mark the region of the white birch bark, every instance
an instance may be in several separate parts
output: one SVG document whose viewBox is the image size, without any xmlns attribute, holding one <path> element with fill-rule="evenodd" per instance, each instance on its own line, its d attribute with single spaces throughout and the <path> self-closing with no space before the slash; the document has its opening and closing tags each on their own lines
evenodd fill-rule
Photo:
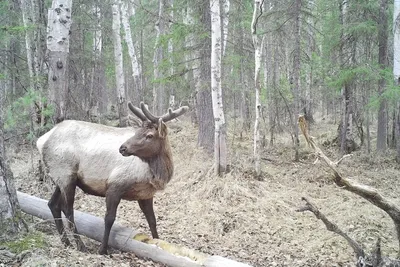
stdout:
<svg viewBox="0 0 400 267">
<path fill-rule="evenodd" d="M 222 0 L 222 14 L 223 12 L 222 21 L 222 38 L 223 42 L 222 43 L 222 57 L 225 55 L 227 39 L 228 37 L 228 30 L 229 18 L 230 4 L 230 0 Z"/>
<path fill-rule="evenodd" d="M 257 176 L 261 175 L 260 158 L 261 139 L 260 136 L 260 125 L 261 104 L 260 99 L 261 91 L 260 78 L 261 62 L 262 56 L 263 36 L 261 39 L 257 34 L 257 19 L 259 15 L 259 12 L 262 12 L 261 0 L 255 0 L 254 5 L 253 16 L 251 26 L 251 30 L 254 48 L 255 48 L 255 72 L 254 76 L 255 88 L 255 114 L 254 137 L 253 152 L 255 163 L 255 171 Z"/>
<path fill-rule="evenodd" d="M 32 32 L 28 28 L 33 20 L 31 1 L 29 0 L 21 0 L 21 4 L 22 14 L 23 24 L 25 28 L 25 44 L 27 59 L 28 70 L 30 79 L 29 83 L 32 91 L 33 88 L 34 90 L 34 80 L 33 82 L 34 76 L 33 62 L 32 43 Z"/>
<path fill-rule="evenodd" d="M 222 89 L 221 82 L 221 72 L 222 68 L 221 63 L 222 50 L 221 48 L 222 44 L 220 10 L 220 5 L 218 0 L 210 0 L 211 16 L 211 79 L 212 101 L 215 125 L 214 146 L 214 158 L 215 170 L 218 175 L 220 175 L 226 171 L 227 160 L 226 141 L 226 127 L 223 109 Z"/>
<path fill-rule="evenodd" d="M 168 54 L 170 66 L 169 76 L 170 74 L 171 78 L 174 74 L 174 69 L 173 50 L 173 45 L 172 38 L 169 38 L 168 43 Z M 168 32 L 171 32 L 172 24 L 173 19 L 174 21 L 174 1 L 172 0 L 168 0 L 169 16 L 168 28 Z M 169 107 L 173 109 L 175 108 L 175 90 L 174 85 L 171 84 L 169 87 L 170 87 L 169 101 Z"/>
<path fill-rule="evenodd" d="M 122 0 L 124 1 L 120 1 L 121 5 L 121 17 L 124 30 L 125 34 L 124 33 L 124 38 L 128 48 L 128 52 L 131 60 L 132 75 L 134 84 L 134 94 L 135 99 L 133 99 L 134 105 L 138 105 L 141 99 L 141 94 L 142 90 L 141 85 L 141 68 L 138 59 L 134 44 L 129 21 L 128 5 L 127 0 Z"/>
<path fill-rule="evenodd" d="M 102 18 L 101 13 L 100 7 L 98 5 L 94 5 L 93 10 L 96 20 L 96 27 L 93 33 L 93 51 L 96 57 L 101 55 L 102 47 L 102 36 L 101 23 L 100 23 Z"/>
<path fill-rule="evenodd" d="M 156 32 L 157 32 L 156 36 L 156 40 L 155 44 L 153 61 L 154 67 L 154 78 L 155 82 L 153 88 L 153 112 L 156 114 L 161 115 L 163 111 L 163 97 L 164 89 L 163 84 L 158 81 L 162 78 L 162 75 L 160 65 L 163 58 L 163 48 L 160 42 L 161 35 L 164 33 L 164 26 L 165 28 L 163 16 L 165 3 L 163 2 L 166 0 L 159 0 L 159 6 L 158 19 L 155 25 Z"/>
<path fill-rule="evenodd" d="M 121 27 L 120 22 L 121 20 L 120 15 L 119 0 L 114 0 L 112 7 L 112 25 L 113 41 L 114 49 L 115 67 L 117 91 L 117 96 L 118 100 L 117 100 L 119 108 L 119 114 L 120 126 L 126 126 L 127 122 L 127 109 L 125 91 L 125 82 L 123 68 L 123 59 L 120 28 Z"/>
<path fill-rule="evenodd" d="M 33 21 L 33 15 L 32 11 L 33 11 L 30 0 L 21 0 L 21 6 L 22 12 L 23 24 L 25 28 L 25 45 L 26 51 L 27 61 L 29 76 L 29 82 L 30 90 L 35 90 L 35 76 L 33 64 L 33 46 L 32 44 L 33 40 L 32 31 L 28 29 L 28 28 Z M 36 110 L 33 101 L 30 105 L 30 110 L 31 128 L 32 134 L 36 118 Z"/>
<path fill-rule="evenodd" d="M 195 37 L 194 36 L 190 31 L 187 36 L 185 38 L 185 46 L 187 53 L 186 51 L 185 58 L 185 65 L 187 70 L 192 69 L 193 69 L 193 75 L 195 76 L 194 72 L 197 72 L 197 76 L 198 78 L 200 72 L 199 72 L 198 68 L 195 68 L 195 62 L 191 62 L 194 58 L 194 54 L 197 52 L 190 52 L 194 50 L 191 49 L 194 43 L 193 39 Z M 189 27 L 193 26 L 194 22 L 193 14 L 193 10 L 190 4 L 191 3 L 187 3 L 187 6 L 183 15 L 183 18 L 184 24 L 188 25 Z M 185 79 L 189 79 L 189 75 L 188 77 L 189 72 L 188 71 L 185 75 Z"/>
<path fill-rule="evenodd" d="M 393 73 L 396 84 L 399 84 L 400 72 L 400 0 L 394 0 L 394 12 L 393 16 L 394 42 L 393 46 L 394 50 L 393 67 Z"/>
<path fill-rule="evenodd" d="M 70 29 L 72 22 L 71 16 L 72 0 L 52 0 L 52 6 L 48 10 L 47 41 L 47 46 L 49 58 L 49 68 L 48 83 L 50 92 L 49 93 L 49 100 L 55 109 L 55 113 L 53 116 L 53 123 L 56 123 L 65 119 L 68 82 L 68 67 L 69 39 Z"/>
</svg>

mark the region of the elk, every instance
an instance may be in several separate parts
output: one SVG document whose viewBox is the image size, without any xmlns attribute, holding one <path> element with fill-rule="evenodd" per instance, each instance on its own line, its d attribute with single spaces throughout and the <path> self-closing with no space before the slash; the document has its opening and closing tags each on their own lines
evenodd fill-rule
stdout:
<svg viewBox="0 0 400 267">
<path fill-rule="evenodd" d="M 173 175 L 173 161 L 165 123 L 182 115 L 189 109 L 185 106 L 173 111 L 170 109 L 165 115 L 158 117 L 150 113 L 146 105 L 141 101 L 140 109 L 129 102 L 128 107 L 142 122 L 141 127 L 135 130 L 128 128 L 119 128 L 81 121 L 67 120 L 58 124 L 37 140 L 37 145 L 46 174 L 54 183 L 56 188 L 48 203 L 58 231 L 65 246 L 70 246 L 71 244 L 66 235 L 61 217 L 61 211 L 68 220 L 68 225 L 73 231 L 78 250 L 86 251 L 86 247 L 77 233 L 77 229 L 74 223 L 74 212 L 73 207 L 76 187 L 81 188 L 86 194 L 105 197 L 106 207 L 104 234 L 99 254 L 107 254 L 109 234 L 116 217 L 117 207 L 122 199 L 133 201 L 137 200 L 141 210 L 144 214 L 154 239 L 158 237 L 155 214 L 153 208 L 153 197 L 157 191 L 163 190 Z"/>
</svg>

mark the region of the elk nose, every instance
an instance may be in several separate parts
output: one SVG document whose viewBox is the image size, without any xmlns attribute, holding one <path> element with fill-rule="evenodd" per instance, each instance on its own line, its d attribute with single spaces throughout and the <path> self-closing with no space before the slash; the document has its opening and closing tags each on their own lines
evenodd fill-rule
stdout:
<svg viewBox="0 0 400 267">
<path fill-rule="evenodd" d="M 119 152 L 123 155 L 124 155 L 127 149 L 128 148 L 124 145 L 121 145 L 120 149 L 119 147 Z"/>
</svg>

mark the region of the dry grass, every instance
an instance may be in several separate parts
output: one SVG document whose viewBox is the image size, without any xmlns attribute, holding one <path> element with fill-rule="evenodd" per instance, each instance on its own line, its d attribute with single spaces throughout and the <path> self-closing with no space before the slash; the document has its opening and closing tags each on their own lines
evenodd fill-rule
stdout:
<svg viewBox="0 0 400 267">
<path fill-rule="evenodd" d="M 257 266 L 352 266 L 354 261 L 352 252 L 345 241 L 324 229 L 323 224 L 310 213 L 296 213 L 295 209 L 302 205 L 300 198 L 305 196 L 311 199 L 327 216 L 355 239 L 370 249 L 379 235 L 382 239 L 383 253 L 394 256 L 398 246 L 394 237 L 394 227 L 387 215 L 362 199 L 338 188 L 329 179 L 329 173 L 321 163 L 313 164 L 315 158 L 305 145 L 301 147 L 302 160 L 298 163 L 292 162 L 292 150 L 290 146 L 290 136 L 280 133 L 274 148 L 266 148 L 263 154 L 263 182 L 253 178 L 251 157 L 252 149 L 251 136 L 243 136 L 242 140 L 237 136 L 230 135 L 229 146 L 231 172 L 224 177 L 217 177 L 212 172 L 212 156 L 208 155 L 196 146 L 197 130 L 187 122 L 181 121 L 181 131 L 171 131 L 170 138 L 173 150 L 175 166 L 175 175 L 166 190 L 157 194 L 155 198 L 155 208 L 161 237 L 165 240 L 205 252 L 224 256 Z M 342 163 L 340 169 L 345 175 L 377 188 L 384 194 L 400 205 L 399 192 L 399 170 L 392 157 L 367 156 L 364 151 L 359 151 L 351 158 Z M 160 266 L 147 261 L 136 259 L 131 255 L 115 254 L 113 258 L 81 253 L 73 250 L 63 248 L 55 231 L 51 227 L 53 235 L 46 236 L 52 246 L 41 252 L 60 262 L 65 261 L 65 266 L 74 266 L 74 262 L 87 263 L 104 261 L 106 266 L 123 264 L 125 256 L 130 258 L 126 266 Z M 19 190 L 35 195 L 48 198 L 49 194 L 44 186 L 31 174 L 26 155 L 22 157 L 15 157 L 12 167 L 17 179 Z M 149 234 L 147 224 L 136 203 L 122 201 L 117 214 L 118 222 Z M 77 195 L 76 208 L 103 217 L 105 210 L 104 199 L 85 195 L 80 190 Z M 335 134 L 336 126 L 328 120 L 318 121 L 311 133 L 320 144 Z M 85 239 L 94 254 L 98 246 L 97 242 Z M 338 157 L 335 151 L 327 149 L 326 153 L 333 159 Z"/>
</svg>

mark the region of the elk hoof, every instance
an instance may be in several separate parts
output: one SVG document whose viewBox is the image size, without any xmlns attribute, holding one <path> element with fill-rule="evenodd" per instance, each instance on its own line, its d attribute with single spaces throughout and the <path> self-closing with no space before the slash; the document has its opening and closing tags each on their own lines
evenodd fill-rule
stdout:
<svg viewBox="0 0 400 267">
<path fill-rule="evenodd" d="M 99 249 L 98 253 L 101 255 L 107 255 L 107 250 L 106 246 L 105 249 L 102 245 Z"/>
</svg>

